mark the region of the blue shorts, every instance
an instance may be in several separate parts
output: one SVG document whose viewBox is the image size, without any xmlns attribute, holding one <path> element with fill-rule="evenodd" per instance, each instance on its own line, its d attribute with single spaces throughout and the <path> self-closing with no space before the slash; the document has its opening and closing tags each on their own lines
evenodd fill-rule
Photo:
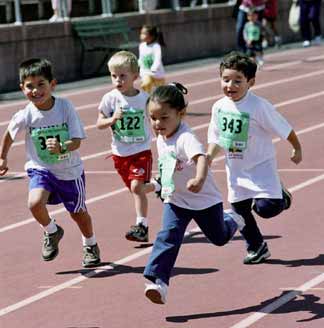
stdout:
<svg viewBox="0 0 324 328">
<path fill-rule="evenodd" d="M 65 207 L 69 212 L 73 213 L 77 213 L 81 211 L 86 211 L 85 196 L 85 178 L 84 173 L 78 178 L 74 180 L 60 180 L 56 178 L 53 174 L 46 170 L 28 169 L 27 173 L 30 179 L 29 186 L 29 190 L 39 188 L 47 190 L 50 194 L 47 204 L 53 205 L 63 203 Z"/>
</svg>

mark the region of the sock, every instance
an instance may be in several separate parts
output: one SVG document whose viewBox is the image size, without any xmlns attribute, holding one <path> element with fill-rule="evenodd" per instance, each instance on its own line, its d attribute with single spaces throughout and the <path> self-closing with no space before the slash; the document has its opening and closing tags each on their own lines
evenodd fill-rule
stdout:
<svg viewBox="0 0 324 328">
<path fill-rule="evenodd" d="M 148 219 L 146 217 L 142 217 L 138 216 L 136 219 L 136 225 L 142 224 L 143 225 L 146 227 L 148 226 Z"/>
<path fill-rule="evenodd" d="M 96 238 L 94 234 L 91 236 L 93 237 L 87 238 L 82 235 L 82 242 L 83 246 L 93 246 L 97 244 Z"/>
<path fill-rule="evenodd" d="M 57 226 L 54 219 L 51 219 L 50 223 L 46 226 L 43 226 L 44 230 L 49 234 L 52 234 L 56 232 L 57 230 Z"/>
<path fill-rule="evenodd" d="M 154 186 L 155 190 L 155 192 L 159 192 L 161 190 L 161 186 L 158 182 L 153 179 L 151 182 Z"/>
</svg>

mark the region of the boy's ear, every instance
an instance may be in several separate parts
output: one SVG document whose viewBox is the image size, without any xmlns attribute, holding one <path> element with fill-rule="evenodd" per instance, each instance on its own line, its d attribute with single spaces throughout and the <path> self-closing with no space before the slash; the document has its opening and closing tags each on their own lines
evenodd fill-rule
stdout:
<svg viewBox="0 0 324 328">
<path fill-rule="evenodd" d="M 50 83 L 52 90 L 55 88 L 57 84 L 57 80 L 55 79 L 53 79 Z"/>
<path fill-rule="evenodd" d="M 249 85 L 250 88 L 254 86 L 255 82 L 255 78 L 256 77 L 252 78 L 248 81 Z"/>
</svg>

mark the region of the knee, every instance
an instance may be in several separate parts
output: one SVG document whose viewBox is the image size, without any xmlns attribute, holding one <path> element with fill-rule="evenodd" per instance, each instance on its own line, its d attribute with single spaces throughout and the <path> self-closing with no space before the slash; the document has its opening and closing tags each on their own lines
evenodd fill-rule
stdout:
<svg viewBox="0 0 324 328">
<path fill-rule="evenodd" d="M 130 187 L 131 192 L 138 195 L 143 193 L 143 182 L 138 180 L 132 180 Z"/>
<path fill-rule="evenodd" d="M 268 219 L 273 217 L 279 214 L 283 209 L 280 199 L 276 200 L 267 199 L 263 200 L 256 201 L 253 208 L 256 213 L 261 217 L 265 219 Z"/>
<path fill-rule="evenodd" d="M 43 208 L 45 205 L 42 201 L 41 199 L 37 198 L 29 198 L 28 201 L 28 207 L 31 212 L 37 211 Z"/>
</svg>

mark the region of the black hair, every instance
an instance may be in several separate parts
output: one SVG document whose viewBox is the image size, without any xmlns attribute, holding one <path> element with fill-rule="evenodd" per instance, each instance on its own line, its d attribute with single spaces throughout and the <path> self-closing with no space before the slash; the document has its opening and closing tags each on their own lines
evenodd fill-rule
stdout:
<svg viewBox="0 0 324 328">
<path fill-rule="evenodd" d="M 27 77 L 33 76 L 33 77 L 37 76 L 41 76 L 43 77 L 50 82 L 53 80 L 52 64 L 49 60 L 40 58 L 31 58 L 21 63 L 19 67 L 19 75 L 20 83 L 24 83 L 24 82 Z"/>
<path fill-rule="evenodd" d="M 177 111 L 181 111 L 188 106 L 184 98 L 184 94 L 188 94 L 188 89 L 181 84 L 182 83 L 174 82 L 170 83 L 170 84 L 157 87 L 150 96 L 147 101 L 147 105 L 150 101 L 160 103 L 166 103 L 170 105 L 170 107 L 176 109 Z"/>
<path fill-rule="evenodd" d="M 220 74 L 222 75 L 224 69 L 233 69 L 243 73 L 245 77 L 246 77 L 248 81 L 251 79 L 255 77 L 257 69 L 257 64 L 250 58 L 245 54 L 237 51 L 233 51 L 226 55 L 223 59 L 220 64 Z"/>
<path fill-rule="evenodd" d="M 144 25 L 143 24 L 142 29 L 145 29 L 152 38 L 153 43 L 154 42 L 157 42 L 162 46 L 166 47 L 166 43 L 165 43 L 162 31 L 158 28 L 160 27 L 149 25 Z"/>
</svg>

